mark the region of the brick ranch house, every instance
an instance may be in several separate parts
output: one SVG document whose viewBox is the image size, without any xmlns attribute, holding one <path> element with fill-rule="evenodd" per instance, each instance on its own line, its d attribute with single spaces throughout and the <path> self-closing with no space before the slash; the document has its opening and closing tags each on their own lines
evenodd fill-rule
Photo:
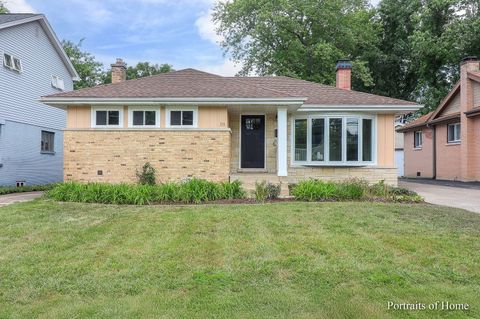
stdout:
<svg viewBox="0 0 480 319">
<path fill-rule="evenodd" d="M 224 77 L 189 69 L 126 81 L 126 65 L 120 58 L 112 67 L 112 84 L 41 97 L 42 103 L 68 110 L 67 126 L 64 132 L 64 177 L 66 181 L 121 183 L 136 181 L 136 170 L 148 161 L 156 168 L 158 181 L 177 180 L 194 177 L 216 181 L 241 180 L 247 189 L 256 181 L 264 180 L 280 184 L 295 183 L 302 179 L 313 178 L 340 180 L 356 177 L 373 182 L 384 180 L 390 184 L 397 185 L 397 173 L 394 160 L 394 115 L 420 109 L 420 104 L 350 90 L 351 76 L 351 62 L 343 60 L 337 64 L 337 88 L 287 77 Z"/>
<path fill-rule="evenodd" d="M 453 88 L 434 111 L 421 117 L 398 130 L 404 133 L 405 171 L 405 176 L 415 178 L 431 178 L 445 180 L 472 181 L 480 181 L 480 63 L 476 57 L 468 57 L 462 60 L 460 68 L 460 80 Z"/>
</svg>

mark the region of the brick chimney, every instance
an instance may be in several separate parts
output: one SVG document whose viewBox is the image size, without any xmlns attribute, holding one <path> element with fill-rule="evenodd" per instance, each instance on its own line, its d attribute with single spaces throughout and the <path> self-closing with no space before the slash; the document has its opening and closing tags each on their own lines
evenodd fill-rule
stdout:
<svg viewBox="0 0 480 319">
<path fill-rule="evenodd" d="M 352 65 L 350 61 L 351 60 L 343 59 L 337 61 L 336 70 L 336 87 L 342 89 L 351 90 L 351 73 Z"/>
<path fill-rule="evenodd" d="M 480 68 L 480 62 L 478 58 L 474 56 L 469 56 L 462 59 L 460 66 L 460 111 L 461 133 L 460 155 L 462 159 L 460 167 L 461 175 L 461 180 L 466 181 L 470 181 L 475 180 L 475 164 L 477 160 L 475 152 L 476 145 L 473 119 L 467 118 L 465 113 L 474 107 L 474 94 L 473 81 L 468 78 L 468 72 L 478 72 Z"/>
<path fill-rule="evenodd" d="M 117 58 L 115 63 L 111 65 L 111 81 L 113 84 L 122 82 L 126 80 L 126 64 L 121 58 Z"/>
</svg>

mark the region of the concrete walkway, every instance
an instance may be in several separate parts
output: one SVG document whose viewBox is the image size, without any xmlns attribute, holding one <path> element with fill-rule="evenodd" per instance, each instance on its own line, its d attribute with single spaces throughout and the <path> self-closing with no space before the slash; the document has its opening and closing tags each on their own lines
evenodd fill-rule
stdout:
<svg viewBox="0 0 480 319">
<path fill-rule="evenodd" d="M 29 192 L 15 193 L 3 195 L 0 195 L 0 207 L 15 203 L 29 201 L 42 196 L 44 192 L 40 191 L 35 191 L 37 192 Z"/>
<path fill-rule="evenodd" d="M 468 183 L 452 182 L 432 181 L 399 180 L 399 186 L 416 192 L 424 198 L 426 202 L 439 205 L 465 209 L 473 212 L 480 213 L 480 188 L 478 185 Z"/>
</svg>

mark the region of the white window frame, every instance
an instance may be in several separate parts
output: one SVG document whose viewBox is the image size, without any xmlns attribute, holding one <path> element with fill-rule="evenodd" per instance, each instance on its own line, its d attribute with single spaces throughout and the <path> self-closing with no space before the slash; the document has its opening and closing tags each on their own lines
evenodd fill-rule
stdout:
<svg viewBox="0 0 480 319">
<path fill-rule="evenodd" d="M 461 123 L 457 122 L 459 123 L 452 123 L 447 125 L 447 143 L 450 144 L 459 144 L 461 141 Z M 454 127 L 454 139 L 452 140 L 449 139 L 449 127 L 452 126 Z M 456 131 L 455 127 L 458 127 L 456 126 L 460 127 L 460 135 L 456 137 Z"/>
<path fill-rule="evenodd" d="M 128 110 L 128 127 L 131 128 L 159 128 L 160 126 L 160 107 L 148 106 L 140 106 L 130 107 L 129 105 Z M 133 122 L 133 112 L 135 111 L 155 111 L 155 125 L 134 125 Z M 145 121 L 145 112 L 144 114 L 144 123 Z"/>
<path fill-rule="evenodd" d="M 63 91 L 65 89 L 64 80 L 58 76 L 54 75 L 52 75 L 51 78 L 51 85 L 55 88 Z"/>
<path fill-rule="evenodd" d="M 293 116 L 291 120 L 291 147 L 290 153 L 292 166 L 372 166 L 376 165 L 377 159 L 377 119 L 376 115 L 369 114 L 347 113 L 321 113 L 315 114 Z M 329 121 L 333 118 L 342 118 L 342 161 L 329 161 Z M 312 119 L 325 119 L 324 132 L 324 161 L 312 161 Z M 295 161 L 295 119 L 307 119 L 307 161 Z M 347 118 L 358 118 L 358 129 L 359 133 L 358 138 L 358 161 L 347 161 L 347 139 L 346 128 Z M 362 161 L 363 155 L 363 134 L 359 134 L 363 131 L 363 119 L 368 119 L 372 120 L 372 161 Z"/>
<path fill-rule="evenodd" d="M 182 107 L 177 106 L 173 107 L 166 107 L 166 121 L 165 126 L 168 128 L 184 128 L 182 129 L 191 128 L 198 128 L 198 106 L 186 106 Z M 173 111 L 193 111 L 193 124 L 191 125 L 171 125 L 171 112 Z"/>
<path fill-rule="evenodd" d="M 414 131 L 414 149 L 422 149 L 423 143 L 423 131 L 421 130 L 416 130 L 418 131 Z M 420 143 L 418 146 L 416 143 L 416 136 L 418 132 L 420 135 Z"/>
<path fill-rule="evenodd" d="M 20 73 L 23 69 L 21 59 L 11 54 L 3 52 L 3 65 L 8 69 L 16 71 Z M 10 65 L 9 66 L 6 62 L 6 56 L 9 56 L 12 64 Z M 15 64 L 16 64 L 15 61 L 18 61 L 19 67 L 18 69 Z"/>
<path fill-rule="evenodd" d="M 124 113 L 123 107 L 110 107 L 106 106 L 104 107 L 92 107 L 91 112 L 91 127 L 94 128 L 123 128 L 124 116 L 123 111 Z M 99 111 L 119 111 L 119 124 L 117 125 L 108 125 L 110 124 L 104 125 L 96 125 L 96 112 Z M 107 115 L 107 123 L 108 121 L 108 113 Z"/>
</svg>

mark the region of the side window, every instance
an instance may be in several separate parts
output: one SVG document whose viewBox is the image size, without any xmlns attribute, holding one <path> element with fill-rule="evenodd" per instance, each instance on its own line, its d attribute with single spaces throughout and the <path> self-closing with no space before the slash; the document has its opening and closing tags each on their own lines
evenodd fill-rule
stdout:
<svg viewBox="0 0 480 319">
<path fill-rule="evenodd" d="M 92 116 L 93 116 L 92 127 L 122 127 L 123 115 L 122 110 L 118 109 L 94 109 Z"/>
<path fill-rule="evenodd" d="M 197 125 L 198 111 L 195 107 L 195 109 L 173 109 L 167 110 L 167 127 L 186 127 L 195 128 Z"/>
<path fill-rule="evenodd" d="M 422 138 L 423 140 L 422 131 L 415 131 L 414 134 L 414 148 L 421 148 L 423 144 Z"/>
<path fill-rule="evenodd" d="M 58 76 L 52 75 L 51 83 L 53 87 L 58 89 L 60 90 L 64 90 L 64 80 Z"/>
<path fill-rule="evenodd" d="M 4 53 L 3 56 L 3 64 L 6 68 L 19 72 L 23 71 L 22 70 L 22 64 L 20 59 L 10 54 L 6 53 Z"/>
<path fill-rule="evenodd" d="M 54 132 L 46 131 L 42 131 L 41 134 L 41 152 L 44 153 L 54 153 L 54 138 L 55 134 Z"/>
</svg>

